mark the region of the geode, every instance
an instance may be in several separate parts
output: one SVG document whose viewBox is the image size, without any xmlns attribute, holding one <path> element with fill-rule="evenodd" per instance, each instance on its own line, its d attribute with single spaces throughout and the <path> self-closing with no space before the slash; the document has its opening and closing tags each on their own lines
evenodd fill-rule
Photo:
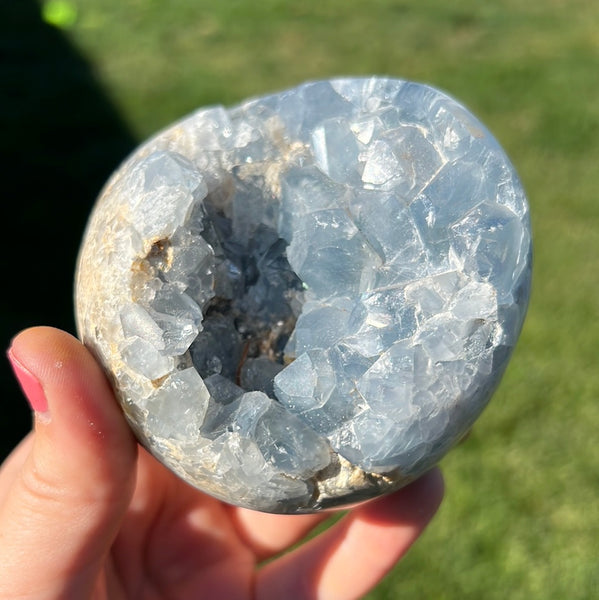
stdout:
<svg viewBox="0 0 599 600">
<path fill-rule="evenodd" d="M 439 90 L 409 81 L 375 77 L 311 81 L 286 91 L 252 99 L 230 109 L 216 106 L 198 110 L 144 142 L 111 176 L 91 214 L 80 251 L 76 281 L 77 326 L 81 338 L 104 365 L 127 418 L 142 445 L 186 482 L 228 503 L 269 512 L 300 513 L 347 505 L 397 489 L 431 468 L 456 444 L 479 416 L 499 382 L 522 327 L 528 302 L 531 270 L 531 239 L 527 201 L 516 172 L 496 140 L 466 108 Z"/>
</svg>

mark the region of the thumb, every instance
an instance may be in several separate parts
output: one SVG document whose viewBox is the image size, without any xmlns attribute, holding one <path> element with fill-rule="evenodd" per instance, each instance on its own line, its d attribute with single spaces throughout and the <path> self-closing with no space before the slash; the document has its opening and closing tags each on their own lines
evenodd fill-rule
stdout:
<svg viewBox="0 0 599 600">
<path fill-rule="evenodd" d="M 0 598 L 86 598 L 90 595 L 133 492 L 137 446 L 101 369 L 87 349 L 71 335 L 53 328 L 37 327 L 22 332 L 13 341 L 8 356 L 23 390 L 36 414 L 34 437 L 10 456 L 0 475 Z"/>
</svg>

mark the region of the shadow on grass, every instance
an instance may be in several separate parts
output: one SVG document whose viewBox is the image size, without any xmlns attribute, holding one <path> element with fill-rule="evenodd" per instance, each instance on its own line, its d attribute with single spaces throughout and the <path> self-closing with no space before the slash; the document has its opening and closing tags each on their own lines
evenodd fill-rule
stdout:
<svg viewBox="0 0 599 600">
<path fill-rule="evenodd" d="M 87 218 L 97 195 L 108 176 L 134 146 L 136 141 L 95 78 L 92 67 L 57 29 L 41 21 L 40 5 L 32 0 L 0 0 L 0 129 L 2 138 L 0 161 L 2 168 L 1 190 L 3 211 L 2 223 L 0 339 L 6 351 L 12 337 L 24 327 L 42 324 L 55 326 L 75 334 L 73 310 L 73 277 L 77 252 Z M 0 422 L 0 462 L 30 428 L 30 413 L 13 378 L 7 361 L 3 360 L 0 375 L 2 399 Z"/>
</svg>

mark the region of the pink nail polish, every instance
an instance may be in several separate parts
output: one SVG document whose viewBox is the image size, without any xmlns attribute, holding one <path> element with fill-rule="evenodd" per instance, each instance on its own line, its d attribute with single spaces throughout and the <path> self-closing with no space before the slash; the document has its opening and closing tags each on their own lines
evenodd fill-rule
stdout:
<svg viewBox="0 0 599 600">
<path fill-rule="evenodd" d="M 37 378 L 25 367 L 24 367 L 14 355 L 10 348 L 7 354 L 15 375 L 32 409 L 37 413 L 42 414 L 48 412 L 48 403 L 43 389 Z"/>
</svg>

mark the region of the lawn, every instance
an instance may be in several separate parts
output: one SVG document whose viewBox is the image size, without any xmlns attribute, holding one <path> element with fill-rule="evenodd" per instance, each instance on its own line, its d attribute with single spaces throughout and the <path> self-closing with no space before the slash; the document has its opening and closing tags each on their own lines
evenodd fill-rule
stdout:
<svg viewBox="0 0 599 600">
<path fill-rule="evenodd" d="M 199 106 L 216 103 L 231 104 L 249 96 L 285 88 L 305 80 L 336 75 L 382 74 L 429 83 L 445 90 L 469 106 L 493 132 L 509 154 L 522 179 L 530 200 L 535 250 L 532 300 L 522 336 L 501 386 L 467 441 L 447 456 L 442 464 L 448 490 L 439 514 L 409 554 L 368 598 L 583 600 L 599 597 L 599 367 L 599 206 L 599 4 L 585 0 L 501 0 L 489 3 L 478 0 L 372 0 L 329 0 L 294 2 L 282 0 L 71 0 L 77 14 L 57 19 L 63 34 L 91 65 L 96 79 L 137 141 Z"/>
</svg>

